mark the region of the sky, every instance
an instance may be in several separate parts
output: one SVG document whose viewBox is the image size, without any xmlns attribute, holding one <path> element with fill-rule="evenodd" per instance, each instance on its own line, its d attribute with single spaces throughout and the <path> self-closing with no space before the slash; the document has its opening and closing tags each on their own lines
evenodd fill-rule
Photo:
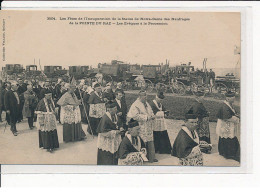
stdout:
<svg viewBox="0 0 260 194">
<path fill-rule="evenodd" d="M 240 56 L 234 54 L 234 50 L 235 46 L 240 46 L 240 13 L 236 12 L 178 12 L 170 11 L 164 12 L 158 11 L 154 12 L 150 11 L 112 11 L 58 11 L 2 11 L 1 18 L 1 22 L 5 19 L 5 61 L 1 60 L 1 66 L 8 64 L 22 64 L 24 67 L 40 60 L 41 66 L 48 65 L 60 65 L 67 69 L 70 65 L 89 65 L 93 67 L 97 67 L 98 63 L 110 63 L 113 59 L 122 61 L 133 64 L 154 64 L 165 63 L 167 58 L 172 66 L 182 63 L 190 62 L 196 67 L 202 68 L 203 59 L 208 57 L 207 64 L 207 68 L 234 68 Z M 125 17 L 129 18 L 133 17 L 180 18 L 189 18 L 189 21 L 173 21 L 168 23 L 168 25 L 138 26 L 108 26 L 70 25 L 68 20 L 59 20 L 60 17 L 66 18 L 69 17 L 105 17 L 109 18 L 114 17 Z M 51 20 L 47 20 L 47 17 L 56 17 L 55 21 Z"/>
</svg>

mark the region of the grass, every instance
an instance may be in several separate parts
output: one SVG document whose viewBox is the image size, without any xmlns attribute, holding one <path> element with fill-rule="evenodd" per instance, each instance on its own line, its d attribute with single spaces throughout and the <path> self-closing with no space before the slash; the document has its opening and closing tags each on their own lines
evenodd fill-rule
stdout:
<svg viewBox="0 0 260 194">
<path fill-rule="evenodd" d="M 178 96 L 170 94 L 166 94 L 164 99 L 163 104 L 170 113 L 168 117 L 166 118 L 172 119 L 183 120 L 185 114 L 189 109 L 191 107 L 195 100 L 194 96 Z M 219 100 L 212 98 L 203 98 L 203 103 L 206 108 L 209 112 L 210 114 L 210 118 L 209 118 L 211 122 L 216 122 L 217 120 L 216 114 L 217 114 L 219 107 L 223 104 L 223 100 Z M 138 95 L 138 92 L 130 92 L 126 91 L 126 100 L 128 108 L 128 111 L 133 102 L 137 99 Z M 149 94 L 148 93 L 147 98 L 149 102 L 155 98 L 155 94 Z M 239 103 L 235 103 L 234 107 L 239 114 L 240 112 L 240 107 Z"/>
</svg>

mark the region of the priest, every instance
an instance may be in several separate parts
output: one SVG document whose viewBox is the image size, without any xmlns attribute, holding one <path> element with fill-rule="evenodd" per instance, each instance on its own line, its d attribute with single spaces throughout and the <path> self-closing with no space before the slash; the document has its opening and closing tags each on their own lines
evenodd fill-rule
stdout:
<svg viewBox="0 0 260 194">
<path fill-rule="evenodd" d="M 37 106 L 36 111 L 37 117 L 37 121 L 36 125 L 39 131 L 39 147 L 45 149 L 49 152 L 53 152 L 53 150 L 59 148 L 59 144 L 57 132 L 57 124 L 55 112 L 55 107 L 54 102 L 52 99 L 52 92 L 49 90 L 45 90 L 45 97 L 41 99 Z"/>
<path fill-rule="evenodd" d="M 165 117 L 169 113 L 162 104 L 162 102 L 165 97 L 163 93 L 164 92 L 158 92 L 158 93 L 153 101 L 150 102 L 151 107 L 155 116 L 155 124 L 153 133 L 154 137 L 155 152 L 161 154 L 170 154 L 171 152 L 171 145 L 167 130 L 166 128 Z"/>
<path fill-rule="evenodd" d="M 235 109 L 234 108 L 233 104 L 235 100 L 235 93 L 231 92 L 228 92 L 224 95 L 226 96 L 226 100 L 224 102 L 222 106 L 221 105 L 217 114 L 218 121 L 217 122 L 216 132 L 219 137 L 218 148 L 219 154 L 228 159 L 233 159 L 239 162 L 240 162 L 240 145 L 238 140 L 239 130 L 240 125 L 239 124 L 239 117 Z"/>
<path fill-rule="evenodd" d="M 99 124 L 97 129 L 98 135 L 98 140 L 97 145 L 98 149 L 97 160 L 97 165 L 117 165 L 118 163 L 117 154 L 119 146 L 121 142 L 121 132 L 124 130 L 121 123 L 116 114 L 117 112 L 117 108 L 115 103 L 111 101 L 110 101 L 106 103 L 106 107 L 107 111 L 106 112 L 103 116 Z"/>
<path fill-rule="evenodd" d="M 172 150 L 172 156 L 178 157 L 179 159 L 179 164 L 183 166 L 203 166 L 203 158 L 202 154 L 200 150 L 199 139 L 198 133 L 196 131 L 198 118 L 197 120 L 197 115 L 195 114 L 191 111 L 189 111 L 185 116 L 185 123 L 182 127 L 177 136 L 174 142 Z"/>
<path fill-rule="evenodd" d="M 118 161 L 118 165 L 143 165 L 144 162 L 149 160 L 146 157 L 147 152 L 146 151 L 145 145 L 142 139 L 140 138 L 139 133 L 140 127 L 138 122 L 133 119 L 131 119 L 128 123 L 128 131 L 122 141 L 119 147 L 118 156 L 119 160 Z"/>
<path fill-rule="evenodd" d="M 81 115 L 79 105 L 81 104 L 80 100 L 78 100 L 74 92 L 77 86 L 66 83 L 65 86 L 68 89 L 66 93 L 61 97 L 57 103 L 61 107 L 60 116 L 60 120 L 63 125 L 63 140 L 65 143 L 67 142 L 83 140 L 84 139 L 86 135 L 82 128 L 81 121 Z"/>
<path fill-rule="evenodd" d="M 97 130 L 97 128 L 102 117 L 105 113 L 106 112 L 105 103 L 103 98 L 101 85 L 99 83 L 95 83 L 94 86 L 94 92 L 91 93 L 89 99 L 88 98 L 89 110 L 89 120 L 88 133 L 92 134 L 96 136 L 98 135 Z"/>
<path fill-rule="evenodd" d="M 154 121 L 155 117 L 153 111 L 151 107 L 147 101 L 146 91 L 142 90 L 139 92 L 139 96 L 137 99 L 131 106 L 127 115 L 129 121 L 132 118 L 138 121 L 140 125 L 140 136 L 144 142 L 146 146 L 148 159 L 150 163 L 157 162 L 159 161 L 155 158 L 155 152 L 153 134 Z"/>
</svg>

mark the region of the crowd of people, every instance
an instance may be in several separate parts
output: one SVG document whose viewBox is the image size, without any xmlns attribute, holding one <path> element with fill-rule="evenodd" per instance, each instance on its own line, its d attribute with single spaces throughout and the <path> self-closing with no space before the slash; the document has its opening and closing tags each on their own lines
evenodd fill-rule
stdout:
<svg viewBox="0 0 260 194">
<path fill-rule="evenodd" d="M 35 129 L 34 121 L 39 132 L 39 147 L 51 152 L 59 148 L 59 140 L 57 130 L 57 123 L 63 124 L 63 143 L 86 140 L 86 134 L 82 128 L 82 123 L 88 124 L 87 132 L 93 136 L 97 136 L 97 165 L 142 165 L 146 162 L 154 163 L 158 161 L 155 154 L 170 154 L 175 157 L 179 158 L 179 164 L 192 166 L 203 165 L 203 156 L 202 152 L 210 154 L 212 148 L 209 125 L 209 113 L 204 105 L 202 100 L 204 92 L 199 90 L 198 91 L 194 102 L 185 115 L 185 121 L 172 145 L 170 141 L 165 120 L 169 113 L 163 102 L 165 97 L 163 92 L 158 92 L 152 101 L 148 101 L 146 91 L 142 90 L 138 92 L 138 97 L 128 110 L 125 93 L 122 88 L 122 84 L 118 83 L 115 90 L 112 89 L 111 83 L 107 83 L 104 89 L 98 82 L 90 83 L 83 82 L 78 83 L 73 78 L 70 83 L 66 83 L 59 79 L 57 83 L 44 82 L 42 86 L 37 82 L 24 81 L 21 79 L 4 82 L 0 81 L 0 116 L 5 111 L 7 124 L 10 125 L 10 129 L 15 137 L 19 134 L 16 124 L 20 122 L 24 119 L 28 120 L 29 131 Z M 225 101 L 218 111 L 216 132 L 219 137 L 218 148 L 219 154 L 228 159 L 232 159 L 240 161 L 240 147 L 238 139 L 240 119 L 233 106 L 235 98 L 235 94 L 231 92 L 227 92 Z"/>
</svg>

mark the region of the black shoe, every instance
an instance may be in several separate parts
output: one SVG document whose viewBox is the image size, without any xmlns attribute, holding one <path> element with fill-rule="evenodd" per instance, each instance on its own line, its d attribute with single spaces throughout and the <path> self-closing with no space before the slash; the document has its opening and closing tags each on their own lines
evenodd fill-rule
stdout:
<svg viewBox="0 0 260 194">
<path fill-rule="evenodd" d="M 53 149 L 47 149 L 48 152 L 53 153 Z"/>
<path fill-rule="evenodd" d="M 33 130 L 34 128 L 34 126 L 33 126 L 29 128 L 31 129 L 29 130 Z"/>
<path fill-rule="evenodd" d="M 154 159 L 153 162 L 158 162 L 158 160 L 156 159 Z"/>
<path fill-rule="evenodd" d="M 12 135 L 17 136 L 17 133 L 15 132 L 12 133 L 14 134 Z"/>
</svg>

